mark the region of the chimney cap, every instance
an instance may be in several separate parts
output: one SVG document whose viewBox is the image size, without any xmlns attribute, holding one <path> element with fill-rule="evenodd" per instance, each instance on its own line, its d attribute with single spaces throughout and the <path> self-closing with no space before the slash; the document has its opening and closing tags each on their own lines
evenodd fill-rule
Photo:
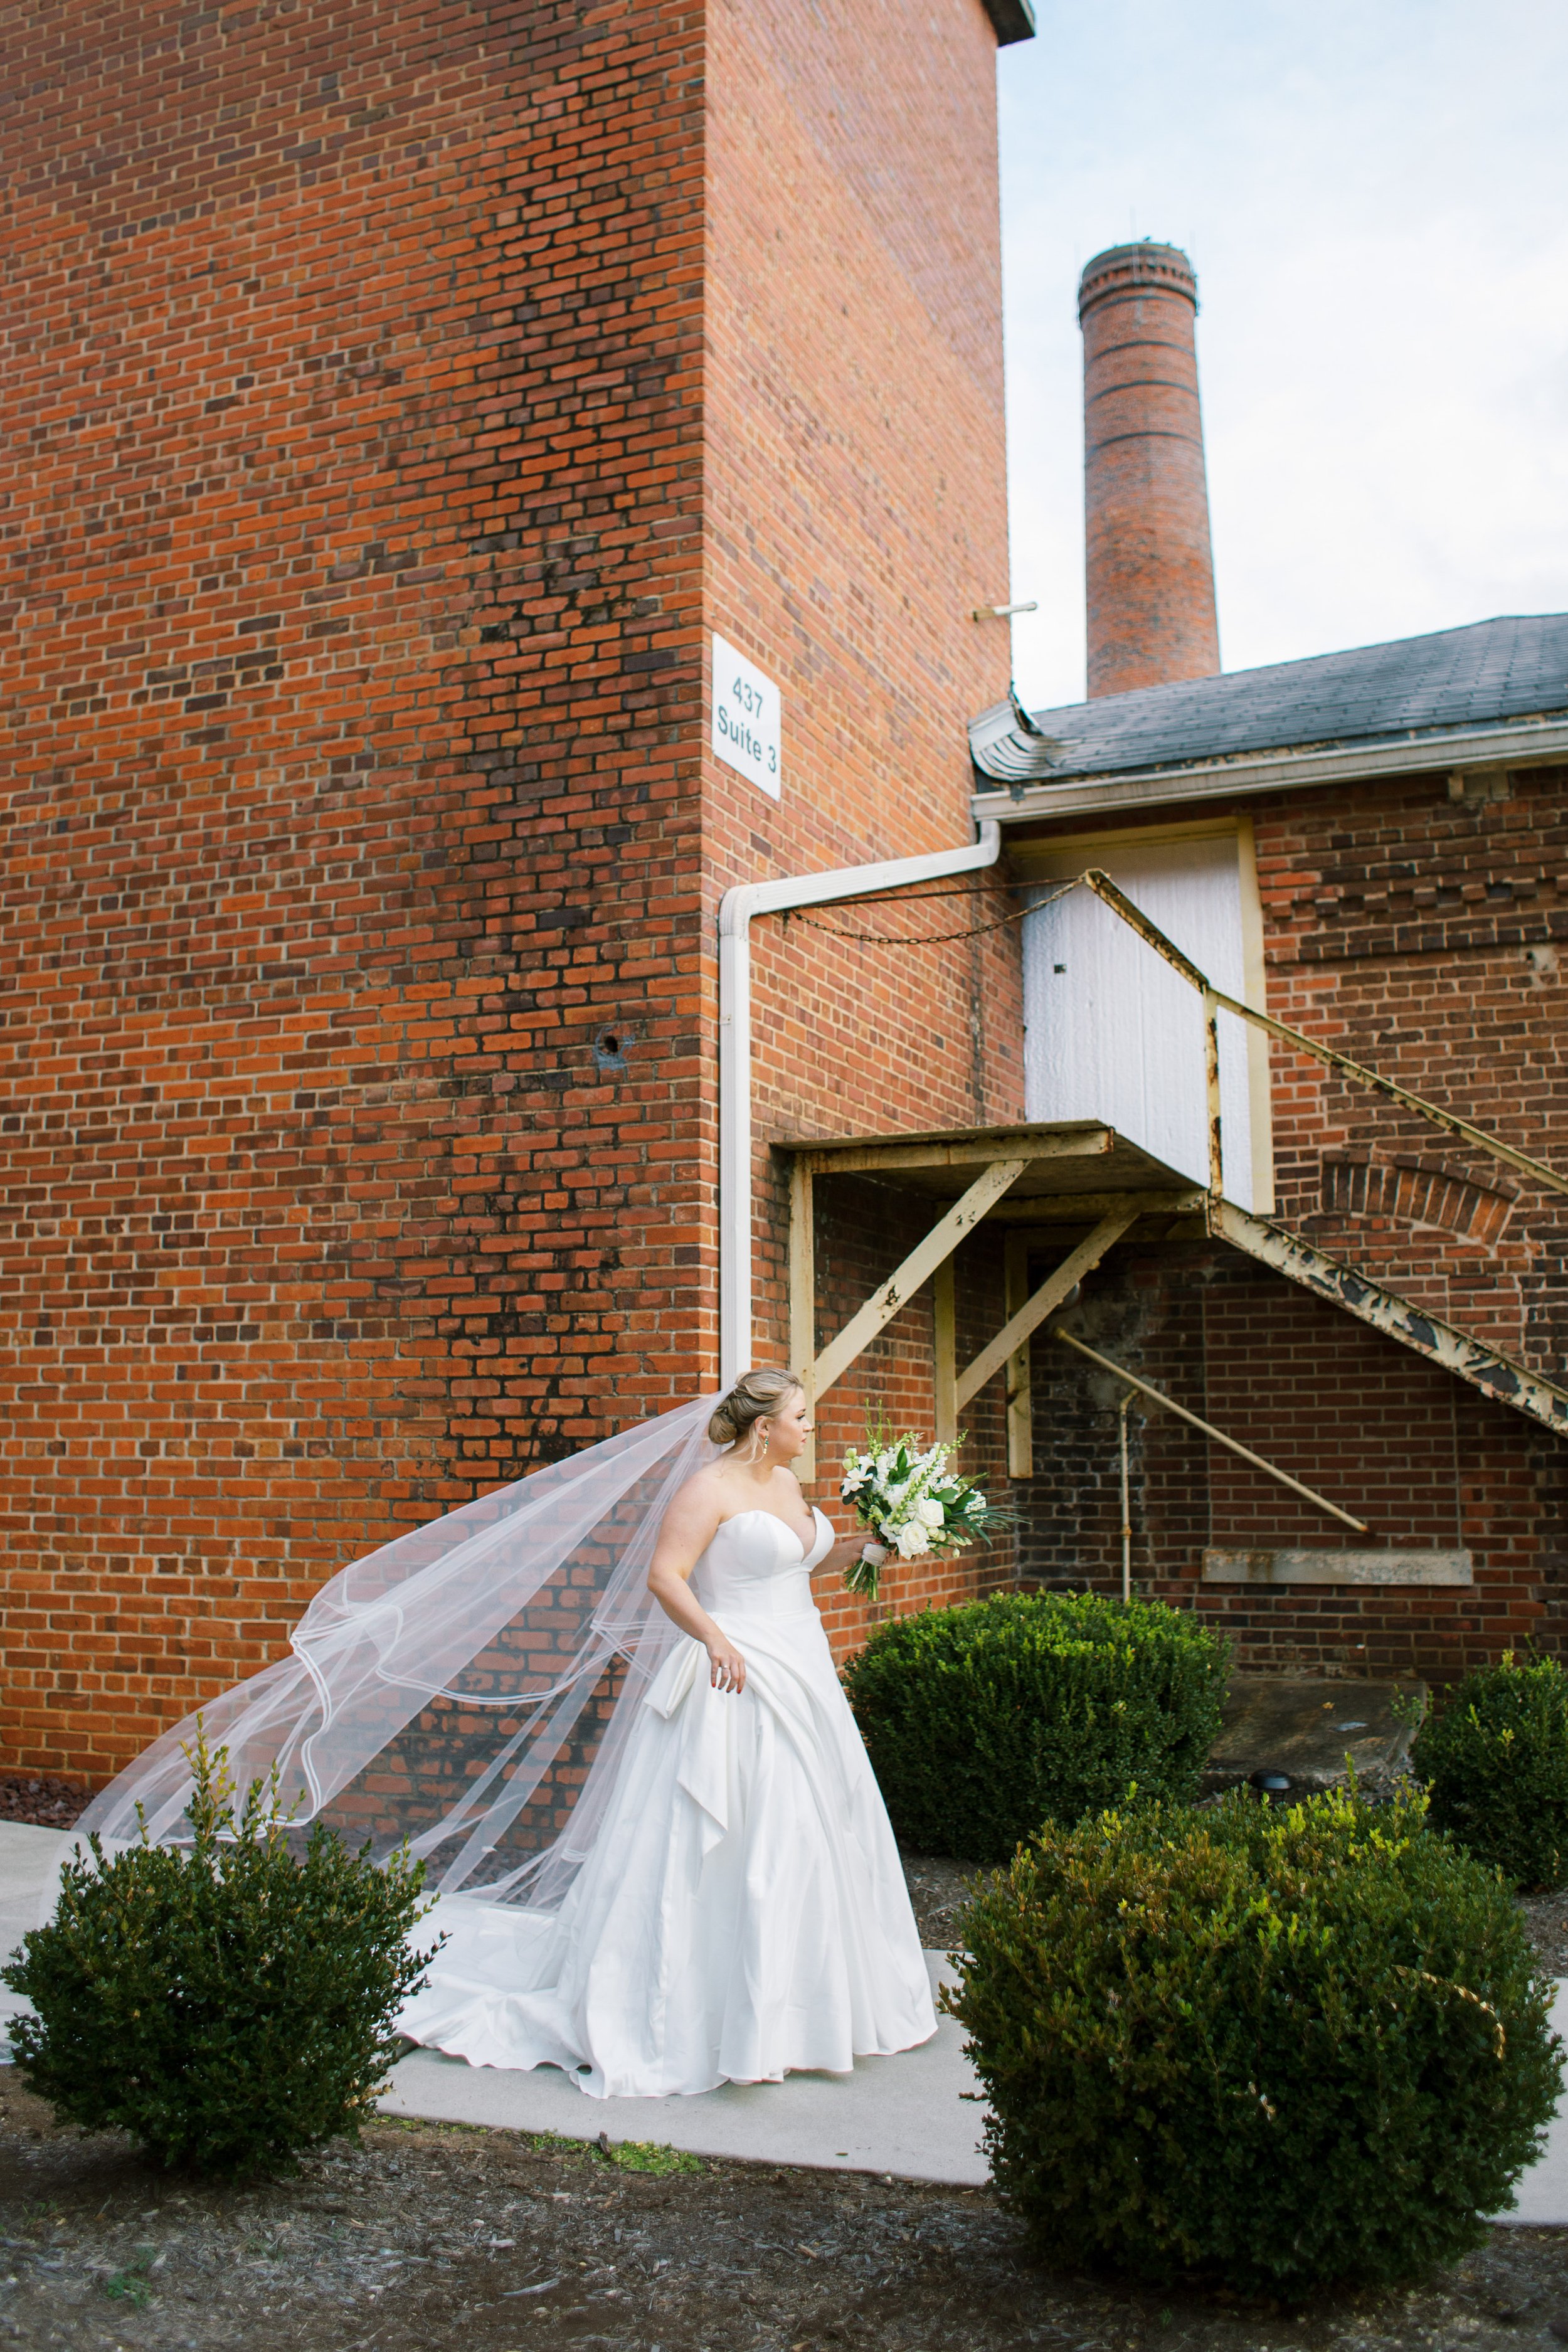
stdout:
<svg viewBox="0 0 1568 2352">
<path fill-rule="evenodd" d="M 1079 311 L 1080 322 L 1087 310 L 1102 299 L 1147 288 L 1184 297 L 1197 309 L 1197 283 L 1194 268 L 1186 254 L 1175 247 L 1148 239 L 1108 248 L 1089 260 L 1079 276 Z"/>
</svg>

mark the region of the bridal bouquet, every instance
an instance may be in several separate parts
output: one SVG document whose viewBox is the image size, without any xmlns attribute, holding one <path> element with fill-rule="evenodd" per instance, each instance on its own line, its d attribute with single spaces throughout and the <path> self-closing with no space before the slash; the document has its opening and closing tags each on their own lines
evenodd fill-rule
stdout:
<svg viewBox="0 0 1568 2352">
<path fill-rule="evenodd" d="M 880 1570 L 891 1551 L 903 1559 L 956 1551 L 1011 1523 L 1012 1514 L 994 1507 L 973 1483 L 946 1466 L 956 1445 L 940 1441 L 923 1448 L 912 1433 L 888 1440 L 879 1426 L 868 1427 L 866 1450 L 846 1454 L 841 1496 L 876 1538 L 846 1571 L 847 1587 L 875 1600 Z"/>
</svg>

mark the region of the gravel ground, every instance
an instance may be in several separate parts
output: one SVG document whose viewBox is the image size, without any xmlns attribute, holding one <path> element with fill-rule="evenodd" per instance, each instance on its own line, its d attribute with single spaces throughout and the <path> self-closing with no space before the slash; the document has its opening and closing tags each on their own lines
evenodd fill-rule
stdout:
<svg viewBox="0 0 1568 2352">
<path fill-rule="evenodd" d="M 988 2191 L 939 2189 L 864 2177 L 664 2158 L 668 2172 L 627 2168 L 628 2153 L 459 2127 L 386 2124 L 308 2161 L 297 2178 L 224 2189 L 152 2171 L 117 2138 L 62 2133 L 13 2077 L 0 2077 L 0 2344 L 104 2352 L 531 2352 L 593 2347 L 633 2352 L 831 2352 L 858 2345 L 886 2352 L 991 2352 L 1036 2346 L 1083 2352 L 1542 2352 L 1568 2336 L 1568 2232 L 1496 2229 L 1482 2251 L 1438 2283 L 1413 2293 L 1331 2297 L 1298 2315 L 1179 2290 L 1142 2294 L 1043 2271 L 1029 2261 L 1016 2226 Z"/>
</svg>

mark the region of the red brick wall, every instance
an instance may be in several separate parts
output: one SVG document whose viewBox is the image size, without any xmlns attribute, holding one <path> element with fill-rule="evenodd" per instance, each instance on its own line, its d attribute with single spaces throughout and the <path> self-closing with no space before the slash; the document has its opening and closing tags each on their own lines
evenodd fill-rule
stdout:
<svg viewBox="0 0 1568 2352">
<path fill-rule="evenodd" d="M 973 608 L 1005 598 L 1007 563 L 995 159 L 995 38 L 979 0 L 948 0 L 925 14 L 763 4 L 714 10 L 709 157 L 708 591 L 710 622 L 783 688 L 784 789 L 776 805 L 724 764 L 707 759 L 705 809 L 715 891 L 730 882 L 958 846 L 972 837 L 966 719 L 1007 684 L 1005 630 L 973 622 Z M 1021 1015 L 1015 930 L 906 947 L 831 934 L 977 930 L 1010 905 L 976 877 L 976 892 L 913 919 L 883 907 L 760 920 L 753 929 L 759 1357 L 782 1360 L 787 1346 L 787 1173 L 775 1141 L 1005 1120 L 1022 1115 Z M 889 1337 L 827 1403 L 817 1501 L 837 1508 L 832 1466 L 876 1393 L 925 1431 L 931 1426 L 929 1341 L 910 1354 L 907 1395 L 893 1374 Z M 819 1248 L 826 1341 L 898 1259 L 851 1274 L 824 1234 Z M 929 1325 L 929 1293 L 908 1315 Z"/>
<path fill-rule="evenodd" d="M 403 1526 L 700 1387 L 716 1370 L 716 901 L 729 881 L 966 840 L 965 719 L 1005 683 L 1005 642 L 968 614 L 1005 590 L 992 35 L 977 0 L 948 0 L 920 22 L 624 1 L 612 9 L 355 0 L 249 18 L 68 4 L 12 30 L 11 404 L 6 967 L 7 1195 L 0 1271 L 10 1553 L 5 1748 L 16 1761 L 99 1777 L 193 1702 L 272 1655 L 321 1578 Z M 1011 944 L 967 941 L 890 959 L 773 922 L 759 935 L 760 1181 L 771 1135 L 1008 1116 L 1017 1107 Z M 704 751 L 708 628 L 742 644 L 787 693 L 785 802 L 776 809 Z M 780 1345 L 779 1223 L 769 1209 L 763 1348 Z"/>
<path fill-rule="evenodd" d="M 5 953 L 9 1205 L 3 1259 L 9 1550 L 7 1748 L 25 1762 L 99 1773 L 198 1696 L 271 1655 L 321 1576 L 405 1523 L 598 1432 L 613 1400 L 686 1394 L 711 1342 L 696 1239 L 711 1202 L 698 952 L 702 174 L 700 16 L 672 5 L 470 8 L 353 0 L 238 17 L 153 6 L 14 19 L 9 371 L 10 671 Z M 593 1042 L 605 1029 L 631 1045 L 607 1066 Z"/>
<path fill-rule="evenodd" d="M 1199 1611 L 1229 1637 L 1239 1666 L 1451 1679 L 1515 1643 L 1558 1646 L 1563 1559 L 1551 1529 L 1553 1440 L 1430 1364 L 1237 1254 L 1204 1244 L 1128 1247 L 1108 1260 L 1065 1325 L 1209 1423 L 1369 1524 L 1363 1538 L 1174 1418 L 1135 1400 L 1129 1423 L 1134 1591 Z M 1121 1587 L 1118 1382 L 1045 1339 L 1034 1351 L 1037 1478 L 1021 1492 L 1020 1571 L 1041 1583 Z M 1364 1544 L 1470 1550 L 1475 1586 L 1391 1588 L 1351 1584 L 1267 1589 L 1202 1584 L 1204 1549 L 1298 1547 L 1321 1552 Z"/>
<path fill-rule="evenodd" d="M 1269 962 L 1270 1011 L 1550 1165 L 1568 1169 L 1568 1097 L 1560 1076 L 1568 998 L 1568 769 L 1516 771 L 1499 799 L 1478 789 L 1456 803 L 1442 775 L 1267 801 L 1253 812 Z M 1279 1213 L 1333 1252 L 1352 1255 L 1396 1289 L 1527 1359 L 1552 1378 L 1568 1375 L 1568 1273 L 1563 1258 L 1568 1202 L 1296 1055 L 1275 1049 L 1274 1115 Z M 1324 1208 L 1323 1154 L 1366 1160 L 1415 1159 L 1517 1197 L 1505 1229 L 1489 1243 Z"/>
<path fill-rule="evenodd" d="M 1110 248 L 1089 261 L 1079 282 L 1079 316 L 1083 332 L 1087 635 L 1087 692 L 1091 698 L 1216 673 L 1220 664 L 1194 337 L 1197 282 L 1186 256 L 1172 247 L 1148 242 Z"/>
</svg>

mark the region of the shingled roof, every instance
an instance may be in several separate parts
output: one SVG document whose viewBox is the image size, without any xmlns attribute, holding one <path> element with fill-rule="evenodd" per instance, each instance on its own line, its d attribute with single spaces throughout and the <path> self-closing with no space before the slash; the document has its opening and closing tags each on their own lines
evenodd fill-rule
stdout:
<svg viewBox="0 0 1568 2352">
<path fill-rule="evenodd" d="M 1514 722 L 1568 717 L 1568 614 L 1500 617 L 1455 629 L 1311 658 L 1131 691 L 1025 717 L 1016 705 L 1003 702 L 973 722 L 970 731 L 979 792 L 1122 777 L 1213 767 L 1264 755 L 1430 742 L 1433 766 L 1441 766 L 1447 743 Z"/>
</svg>

